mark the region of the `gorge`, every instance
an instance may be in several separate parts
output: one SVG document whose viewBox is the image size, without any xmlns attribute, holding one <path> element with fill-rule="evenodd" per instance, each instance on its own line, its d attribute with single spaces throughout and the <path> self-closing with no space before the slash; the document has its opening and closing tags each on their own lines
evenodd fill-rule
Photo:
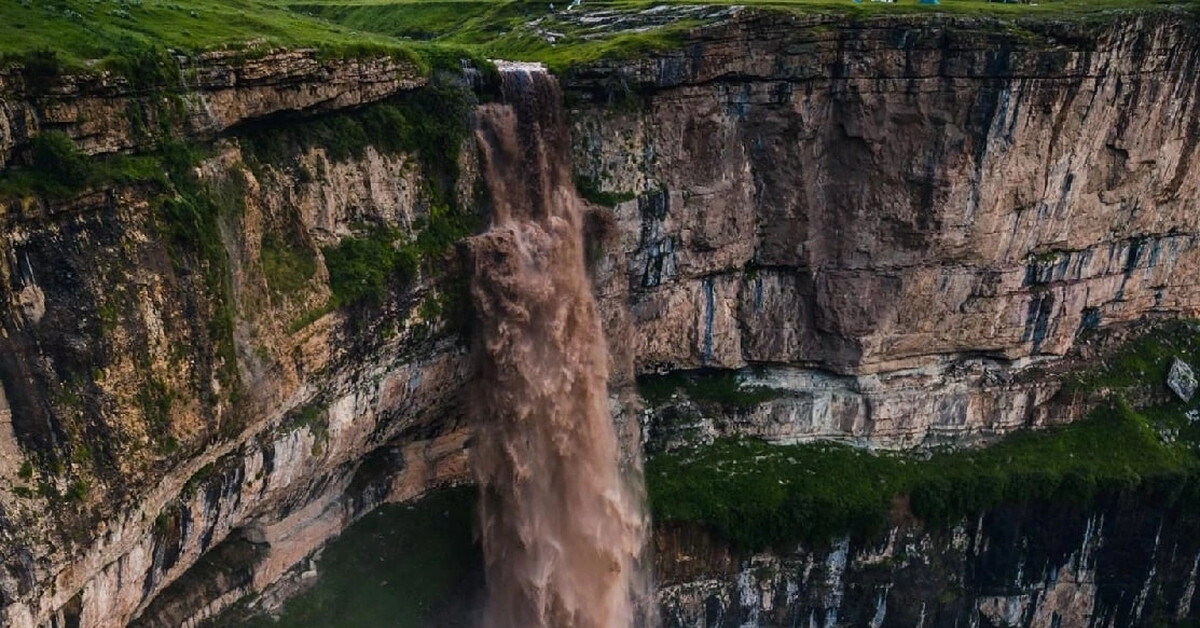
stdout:
<svg viewBox="0 0 1200 628">
<path fill-rule="evenodd" d="M 1196 231 L 1200 129 L 1200 31 L 1192 5 L 1031 17 L 953 12 L 851 12 L 740 8 L 631 10 L 635 24 L 669 19 L 688 27 L 665 46 L 553 68 L 563 90 L 549 95 L 568 129 L 542 173 L 561 204 L 580 191 L 581 258 L 607 346 L 588 349 L 586 415 L 607 402 L 616 438 L 599 435 L 593 455 L 620 449 L 628 466 L 644 440 L 658 606 L 663 626 L 1114 626 L 1183 624 L 1196 618 L 1196 425 L 1164 382 L 1175 358 L 1200 368 Z M 504 264 L 482 262 L 503 181 L 540 217 L 551 204 L 526 185 L 531 171 L 496 157 L 508 72 L 491 64 L 282 46 L 250 53 L 233 48 L 194 54 L 149 88 L 115 72 L 43 75 L 13 63 L 0 76 L 0 156 L 5 230 L 0 285 L 7 296 L 0 345 L 0 624 L 14 628 L 237 625 L 247 615 L 277 612 L 313 581 L 319 548 L 384 505 L 434 503 L 442 522 L 461 520 L 439 490 L 471 483 L 481 438 L 467 403 L 481 384 L 471 348 L 491 339 L 479 272 L 504 280 Z M 470 625 L 481 566 L 471 563 L 412 620 L 438 626 Z M 367 5 L 311 3 L 305 11 L 361 30 L 393 28 Z M 589 312 L 588 298 L 559 287 L 545 304 Z M 506 394 L 543 375 L 504 368 Z M 463 526 L 447 525 L 467 554 L 484 563 Z M 645 521 L 633 510 L 621 523 L 636 537 Z M 583 479 L 610 481 L 608 468 Z"/>
</svg>

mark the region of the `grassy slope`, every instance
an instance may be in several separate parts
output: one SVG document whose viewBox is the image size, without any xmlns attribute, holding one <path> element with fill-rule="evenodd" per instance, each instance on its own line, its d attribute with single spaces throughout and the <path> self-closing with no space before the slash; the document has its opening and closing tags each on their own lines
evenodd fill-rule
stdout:
<svg viewBox="0 0 1200 628">
<path fill-rule="evenodd" d="M 1119 405 L 1099 412 L 1087 421 L 1042 433 L 1021 432 L 983 450 L 939 453 L 926 460 L 904 455 L 877 455 L 839 445 L 775 446 L 756 441 L 726 441 L 696 450 L 659 455 L 646 464 L 647 484 L 655 519 L 701 523 L 742 549 L 759 549 L 800 540 L 820 544 L 839 534 L 869 534 L 885 523 L 895 499 L 908 495 L 914 515 L 930 523 L 943 524 L 1001 503 L 1074 500 L 1083 506 L 1099 495 L 1195 484 L 1200 461 L 1188 448 L 1200 441 L 1198 425 L 1184 429 L 1180 436 L 1189 443 L 1168 444 L 1159 439 L 1158 430 L 1180 422 L 1170 411 L 1160 410 L 1152 418 Z"/>
<path fill-rule="evenodd" d="M 754 549 L 802 540 L 819 544 L 838 534 L 870 532 L 885 522 L 897 498 L 908 497 L 913 514 L 933 524 L 949 522 L 1003 502 L 1071 501 L 1084 505 L 1098 496 L 1142 491 L 1167 508 L 1200 498 L 1200 423 L 1190 423 L 1184 415 L 1189 405 L 1177 401 L 1140 411 L 1130 408 L 1121 396 L 1139 386 L 1163 384 L 1170 362 L 1176 355 L 1200 366 L 1200 332 L 1187 323 L 1172 323 L 1152 330 L 1094 369 L 1074 375 L 1070 387 L 1083 394 L 1109 392 L 1111 402 L 1083 422 L 1043 432 L 1019 432 L 986 449 L 936 453 L 927 459 L 897 454 L 878 455 L 838 445 L 775 446 L 756 441 L 725 441 L 693 450 L 660 454 L 647 462 L 646 480 L 655 519 L 702 523 L 740 548 Z M 650 397 L 662 392 L 651 388 Z"/>
<path fill-rule="evenodd" d="M 373 32 L 399 38 L 466 48 L 492 58 L 539 61 L 560 69 L 572 64 L 594 61 L 606 57 L 635 55 L 639 53 L 667 48 L 677 43 L 684 32 L 700 23 L 694 19 L 682 19 L 668 25 L 643 32 L 618 32 L 599 37 L 582 37 L 577 27 L 556 19 L 551 3 L 520 1 L 497 2 L 457 1 L 450 2 L 403 1 L 399 2 L 308 2 L 288 5 L 294 10 L 366 32 Z M 600 5 L 624 11 L 634 11 L 652 6 L 648 3 L 620 2 Z M 529 26 L 540 19 L 545 21 L 537 25 L 562 36 L 557 43 L 551 43 Z M 567 3 L 559 2 L 559 10 Z"/>
<path fill-rule="evenodd" d="M 189 53 L 228 46 L 241 48 L 251 44 L 266 47 L 320 47 L 336 54 L 351 53 L 364 49 L 403 52 L 408 49 L 403 43 L 383 36 L 352 32 L 349 28 L 299 14 L 260 0 L 196 0 L 180 1 L 148 0 L 6 0 L 0 3 L 0 54 L 19 56 L 33 50 L 53 50 L 69 68 L 88 67 L 123 57 L 140 48 L 159 47 Z"/>
<path fill-rule="evenodd" d="M 586 31 L 577 20 L 563 19 L 566 2 L 560 2 L 555 14 L 549 2 L 525 0 L 110 0 L 6 0 L 0 3 L 0 55 L 19 57 L 34 50 L 53 50 L 69 68 L 80 69 L 131 56 L 136 50 L 154 47 L 190 52 L 226 47 L 319 47 L 338 55 L 385 51 L 403 53 L 415 49 L 434 52 L 435 44 L 469 50 L 487 56 L 543 61 L 557 67 L 612 56 L 626 56 L 672 45 L 685 30 L 701 22 L 701 17 L 684 15 L 650 30 Z M 889 4 L 843 0 L 778 0 L 743 4 L 791 11 L 832 12 L 861 16 L 904 13 L 981 14 L 1008 16 L 1084 16 L 1117 9 L 1141 9 L 1179 5 L 1196 6 L 1199 0 L 1051 0 L 1035 6 L 1002 4 L 977 0 L 944 0 L 940 6 L 921 5 L 912 0 Z M 587 2 L 582 10 L 636 12 L 656 5 L 650 2 L 623 0 L 612 2 Z M 529 26 L 541 17 L 536 27 L 559 34 L 558 42 L 551 43 Z M 699 4 L 675 0 L 666 4 L 685 6 Z M 727 0 L 717 0 L 707 5 L 732 4 Z"/>
<path fill-rule="evenodd" d="M 682 15 L 665 27 L 644 31 L 628 28 L 605 35 L 589 29 L 562 11 L 565 2 L 558 3 L 557 11 L 551 9 L 552 3 L 515 0 L 505 2 L 460 0 L 274 0 L 301 13 L 322 18 L 360 30 L 401 38 L 470 47 L 489 57 L 542 61 L 557 69 L 610 56 L 632 56 L 640 52 L 673 46 L 688 29 L 704 21 L 702 16 Z M 574 12 L 611 11 L 634 13 L 666 3 L 677 7 L 739 5 L 793 12 L 823 13 L 861 17 L 906 14 L 988 15 L 1002 17 L 1088 18 L 1119 10 L 1148 10 L 1167 7 L 1200 5 L 1196 0 L 1050 0 L 1034 6 L 972 0 L 943 0 L 939 6 L 921 5 L 915 0 L 901 0 L 893 4 L 868 1 L 858 5 L 850 0 L 779 0 L 736 2 L 730 0 L 653 2 L 619 0 L 602 2 L 588 1 Z M 552 43 L 534 33 L 534 28 L 555 33 L 558 41 Z"/>
</svg>

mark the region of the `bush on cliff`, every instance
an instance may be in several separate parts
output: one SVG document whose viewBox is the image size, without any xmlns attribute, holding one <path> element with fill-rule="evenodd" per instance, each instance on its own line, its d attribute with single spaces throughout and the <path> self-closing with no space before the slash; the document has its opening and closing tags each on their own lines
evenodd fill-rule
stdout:
<svg viewBox="0 0 1200 628">
<path fill-rule="evenodd" d="M 84 184 L 92 172 L 92 166 L 89 162 L 89 157 L 78 149 L 71 138 L 64 133 L 57 131 L 50 131 L 37 134 L 31 142 L 31 163 L 34 168 L 53 178 L 61 185 L 70 189 L 78 188 Z"/>
<path fill-rule="evenodd" d="M 392 281 L 407 282 L 414 278 L 417 270 L 417 261 L 411 251 L 398 245 L 399 234 L 395 230 L 384 227 L 374 227 L 363 236 L 344 238 L 337 245 L 323 249 L 331 290 L 337 305 L 347 305 L 364 302 L 374 304 L 381 303 L 387 287 Z"/>
</svg>

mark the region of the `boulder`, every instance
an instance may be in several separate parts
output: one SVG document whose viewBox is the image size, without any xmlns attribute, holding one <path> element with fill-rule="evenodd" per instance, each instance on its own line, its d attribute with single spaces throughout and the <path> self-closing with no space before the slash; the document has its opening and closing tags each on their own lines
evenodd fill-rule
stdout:
<svg viewBox="0 0 1200 628">
<path fill-rule="evenodd" d="M 1185 362 L 1177 358 L 1174 358 L 1167 377 L 1167 386 L 1182 400 L 1186 402 L 1191 400 L 1197 388 L 1197 382 L 1196 377 L 1191 367 Z"/>
</svg>

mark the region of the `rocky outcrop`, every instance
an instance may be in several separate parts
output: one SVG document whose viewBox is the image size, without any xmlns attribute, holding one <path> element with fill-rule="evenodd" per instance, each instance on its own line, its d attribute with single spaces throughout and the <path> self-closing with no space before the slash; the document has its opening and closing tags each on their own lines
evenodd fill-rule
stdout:
<svg viewBox="0 0 1200 628">
<path fill-rule="evenodd" d="M 294 115 L 333 111 L 374 102 L 425 83 L 426 77 L 413 62 L 386 56 L 355 58 L 324 58 L 317 50 L 281 50 L 277 51 L 216 51 L 192 57 L 178 57 L 177 85 L 164 85 L 148 90 L 118 74 L 69 75 L 44 86 L 33 84 L 18 67 L 0 74 L 0 168 L 6 167 L 19 147 L 42 130 L 66 131 L 86 153 L 99 154 L 151 148 L 164 131 L 194 139 L 208 139 L 234 126 L 271 115 Z"/>
<path fill-rule="evenodd" d="M 771 391 L 770 399 L 742 406 L 698 401 L 681 392 L 664 401 L 646 403 L 642 416 L 653 449 L 666 449 L 708 443 L 721 437 L 749 436 L 780 444 L 795 444 L 819 440 L 839 441 L 867 448 L 900 450 L 936 446 L 963 446 L 986 441 L 1020 428 L 1068 422 L 1079 418 L 1089 406 L 1082 397 L 1058 398 L 1060 383 L 1057 379 L 1034 377 L 1035 368 L 1024 374 L 992 359 L 953 360 L 924 368 L 856 377 L 792 367 L 764 367 L 740 372 L 740 381 L 747 389 L 764 388 Z"/>
<path fill-rule="evenodd" d="M 1195 393 L 1197 385 L 1195 375 L 1190 366 L 1185 362 L 1177 358 L 1172 361 L 1168 374 L 1167 385 L 1174 394 L 1182 401 L 1189 402 Z"/>
</svg>

